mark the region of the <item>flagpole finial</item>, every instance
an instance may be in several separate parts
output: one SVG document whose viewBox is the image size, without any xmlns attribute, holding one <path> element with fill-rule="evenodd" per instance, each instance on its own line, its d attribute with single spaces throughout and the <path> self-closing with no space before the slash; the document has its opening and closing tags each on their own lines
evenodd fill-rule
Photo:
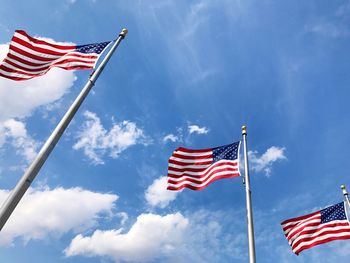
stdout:
<svg viewBox="0 0 350 263">
<path fill-rule="evenodd" d="M 128 31 L 129 30 L 125 28 L 124 27 L 119 35 L 120 36 L 124 37 L 123 38 L 127 35 Z"/>
<path fill-rule="evenodd" d="M 344 195 L 348 195 L 348 193 L 346 189 L 345 185 L 341 185 L 341 189 L 342 189 Z"/>
<path fill-rule="evenodd" d="M 245 125 L 243 126 L 242 127 L 242 135 L 247 135 L 247 129 Z"/>
</svg>

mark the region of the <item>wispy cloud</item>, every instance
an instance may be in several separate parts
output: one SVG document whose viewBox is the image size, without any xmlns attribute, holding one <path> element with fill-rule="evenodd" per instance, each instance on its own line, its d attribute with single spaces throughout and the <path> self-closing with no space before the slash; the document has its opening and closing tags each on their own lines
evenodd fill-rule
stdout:
<svg viewBox="0 0 350 263">
<path fill-rule="evenodd" d="M 171 191 L 167 190 L 167 178 L 166 176 L 162 176 L 157 179 L 154 180 L 152 184 L 148 187 L 145 193 L 145 198 L 147 202 L 150 206 L 155 207 L 165 208 L 171 201 L 175 200 L 177 195 L 180 191 Z"/>
<path fill-rule="evenodd" d="M 280 147 L 272 146 L 263 154 L 259 156 L 257 151 L 248 151 L 250 168 L 255 171 L 257 172 L 261 172 L 263 171 L 268 178 L 271 174 L 272 165 L 277 161 L 284 160 L 288 159 L 285 155 L 285 149 L 284 147 Z"/>
<path fill-rule="evenodd" d="M 163 142 L 165 143 L 169 141 L 174 142 L 175 142 L 179 141 L 179 137 L 173 134 L 169 134 L 163 137 Z"/>
<path fill-rule="evenodd" d="M 199 134 L 207 134 L 209 131 L 210 130 L 206 127 L 200 127 L 197 125 L 189 125 L 188 128 L 189 133 L 192 134 L 194 133 Z"/>
<path fill-rule="evenodd" d="M 9 142 L 15 149 L 17 154 L 23 156 L 28 163 L 34 159 L 36 155 L 36 151 L 40 143 L 37 142 L 28 135 L 24 122 L 18 121 L 14 119 L 9 119 L 3 122 L 0 122 L 0 146 L 6 142 Z"/>
<path fill-rule="evenodd" d="M 118 197 L 118 195 L 93 192 L 79 188 L 72 188 L 66 189 L 61 187 L 53 189 L 46 188 L 41 189 L 30 188 L 17 207 L 15 212 L 10 218 L 5 226 L 0 233 L 0 245 L 7 246 L 12 244 L 16 238 L 20 238 L 25 242 L 35 239 L 42 239 L 50 235 L 59 236 L 72 230 L 81 231 L 97 224 L 97 219 L 100 212 L 111 216 L 114 204 Z M 0 202 L 4 202 L 10 191 L 0 190 Z"/>
<path fill-rule="evenodd" d="M 188 121 L 186 125 L 179 127 L 176 128 L 176 132 L 165 135 L 162 139 L 163 143 L 172 142 L 181 142 L 181 143 L 185 142 L 186 144 L 190 143 L 190 137 L 193 135 L 201 135 L 209 133 L 210 129 L 209 128 L 204 126 L 202 127 L 196 124 L 192 124 Z"/>
<path fill-rule="evenodd" d="M 102 158 L 106 153 L 113 158 L 117 158 L 121 152 L 133 145 L 138 144 L 147 144 L 144 134 L 142 129 L 138 128 L 134 122 L 128 121 L 124 121 L 114 124 L 109 131 L 103 127 L 99 118 L 95 113 L 87 111 L 84 114 L 86 120 L 81 131 L 77 134 L 78 141 L 72 148 L 76 150 L 83 149 L 85 155 L 91 159 L 94 164 L 104 164 Z"/>
</svg>

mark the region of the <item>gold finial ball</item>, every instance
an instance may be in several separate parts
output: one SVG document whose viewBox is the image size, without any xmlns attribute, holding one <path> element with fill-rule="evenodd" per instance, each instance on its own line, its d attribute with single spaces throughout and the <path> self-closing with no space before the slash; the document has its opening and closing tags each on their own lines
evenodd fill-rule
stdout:
<svg viewBox="0 0 350 263">
<path fill-rule="evenodd" d="M 125 36 L 128 32 L 128 29 L 124 28 L 123 27 L 122 32 Z"/>
<path fill-rule="evenodd" d="M 242 128 L 242 134 L 247 134 L 247 130 L 245 125 L 243 125 Z"/>
<path fill-rule="evenodd" d="M 344 190 L 345 189 L 345 185 L 341 185 L 341 189 Z"/>
</svg>

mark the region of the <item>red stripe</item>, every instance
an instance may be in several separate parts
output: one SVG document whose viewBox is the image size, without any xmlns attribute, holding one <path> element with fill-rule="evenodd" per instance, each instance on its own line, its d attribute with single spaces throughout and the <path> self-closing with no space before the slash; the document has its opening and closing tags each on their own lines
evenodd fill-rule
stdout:
<svg viewBox="0 0 350 263">
<path fill-rule="evenodd" d="M 169 175 L 168 179 L 168 183 L 175 184 L 180 184 L 183 182 L 187 181 L 199 184 L 203 183 L 204 181 L 209 179 L 212 176 L 218 173 L 228 171 L 226 172 L 231 172 L 235 174 L 237 173 L 237 169 L 231 168 L 222 168 L 224 169 L 220 169 L 213 171 L 211 171 L 200 177 L 190 176 L 192 178 L 185 178 L 181 180 L 177 181 L 176 180 L 172 180 L 173 176 Z M 205 178 L 206 176 L 206 179 L 205 180 L 201 178 Z"/>
<path fill-rule="evenodd" d="M 189 160 L 194 159 L 192 160 L 203 159 L 211 158 L 214 156 L 211 154 L 200 156 L 188 156 L 184 155 L 174 152 L 172 155 L 172 157 L 183 159 Z"/>
<path fill-rule="evenodd" d="M 211 183 L 217 180 L 225 178 L 230 178 L 237 177 L 240 175 L 238 174 L 233 174 L 231 175 L 224 175 L 216 177 L 209 181 L 204 185 L 200 187 L 196 187 L 189 184 L 186 184 L 182 185 L 179 187 L 168 186 L 167 188 L 168 190 L 172 190 L 176 191 L 180 190 L 184 188 L 188 188 L 194 190 L 200 190 L 205 188 Z"/>
<path fill-rule="evenodd" d="M 19 57 L 12 53 L 8 53 L 7 57 L 20 62 L 29 66 L 36 66 L 45 65 L 49 63 L 46 61 L 40 64 L 38 63 L 29 62 L 29 61 Z"/>
<path fill-rule="evenodd" d="M 7 72 L 12 73 L 22 74 L 22 75 L 34 77 L 40 75 L 44 74 L 48 71 L 46 70 L 45 72 L 33 74 L 20 70 L 14 69 L 9 68 L 4 65 L 0 65 L 0 69 L 1 69 Z M 8 76 L 7 76 L 8 78 L 10 77 Z"/>
<path fill-rule="evenodd" d="M 168 169 L 168 173 L 169 171 L 180 172 L 184 172 L 182 173 L 191 172 L 199 172 L 203 171 L 209 168 L 200 168 L 202 169 L 196 168 L 180 168 L 170 167 L 169 165 Z M 219 166 L 224 165 L 238 166 L 238 162 L 233 163 L 231 162 L 216 162 L 212 164 L 211 167 L 215 167 Z"/>
<path fill-rule="evenodd" d="M 33 54 L 27 52 L 10 44 L 10 53 L 12 49 L 13 50 L 22 55 L 29 58 L 45 62 L 50 62 L 58 58 L 48 58 L 37 56 Z"/>
<path fill-rule="evenodd" d="M 310 213 L 310 214 L 298 217 L 297 217 L 283 221 L 282 223 L 281 221 L 281 225 L 295 221 L 297 222 L 305 219 L 309 217 L 313 216 L 318 213 L 321 213 L 318 211 L 316 212 Z"/>
<path fill-rule="evenodd" d="M 62 52 L 59 52 L 47 49 L 40 47 L 35 46 L 30 43 L 16 37 L 13 37 L 12 41 L 21 45 L 22 46 L 26 47 L 34 51 L 45 54 L 53 55 L 58 56 L 62 56 L 68 52 L 66 50 L 62 50 Z M 75 48 L 74 46 L 73 48 Z M 68 51 L 69 53 L 69 50 Z"/>
<path fill-rule="evenodd" d="M 335 234 L 345 232 L 349 232 L 350 234 L 350 228 L 337 230 L 332 229 L 322 232 L 320 231 L 323 229 L 331 227 L 344 226 L 349 226 L 349 224 L 347 223 L 336 223 L 332 224 L 324 225 L 316 229 L 311 230 L 307 230 L 299 232 L 298 231 L 298 236 L 300 236 L 300 237 L 307 234 L 315 234 L 314 236 L 308 237 L 303 238 L 295 242 L 293 240 L 292 244 L 292 248 L 294 248 L 298 246 L 300 244 L 305 242 L 312 241 L 312 240 L 323 236 L 329 234 Z M 318 234 L 316 233 L 321 232 Z"/>
<path fill-rule="evenodd" d="M 219 165 L 211 167 L 202 175 L 193 175 L 186 173 L 186 172 L 180 175 L 170 174 L 172 173 L 168 171 L 168 176 L 169 178 L 173 178 L 177 179 L 186 176 L 196 179 L 199 179 L 211 174 L 211 173 L 215 173 L 218 171 L 230 170 L 236 172 L 240 171 L 239 170 L 237 167 L 232 165 L 233 166 L 225 168 L 219 169 L 214 171 L 215 168 L 222 166 L 223 165 Z"/>
<path fill-rule="evenodd" d="M 7 59 L 6 59 L 2 62 L 5 62 L 21 70 L 23 70 L 29 72 L 34 72 L 44 70 L 49 68 L 48 64 L 47 63 L 42 65 L 47 65 L 42 67 L 41 67 L 33 69 L 32 69 L 25 67 L 22 66 L 11 61 Z"/>
<path fill-rule="evenodd" d="M 198 161 L 190 163 L 184 162 L 182 162 L 174 160 L 169 159 L 168 163 L 171 164 L 173 164 L 181 166 L 199 165 L 209 165 L 213 163 L 212 161 L 208 161 L 202 162 Z M 204 167 L 203 169 L 205 169 Z"/>
<path fill-rule="evenodd" d="M 188 153 L 201 153 L 205 152 L 212 151 L 212 148 L 204 149 L 192 150 L 194 149 L 189 149 L 182 147 L 177 148 L 174 152 L 175 154 L 178 151 L 180 151 Z"/>
<path fill-rule="evenodd" d="M 299 255 L 299 253 L 306 249 L 313 247 L 317 245 L 323 244 L 331 241 L 338 240 L 343 240 L 350 239 L 350 234 L 348 235 L 342 236 L 338 236 L 330 237 L 326 239 L 316 241 L 308 245 L 302 246 L 298 250 L 294 252 L 295 254 Z"/>
<path fill-rule="evenodd" d="M 14 80 L 20 81 L 27 80 L 33 77 L 25 78 L 18 77 L 10 76 L 5 75 L 0 72 L 0 76 L 2 76 L 2 77 Z M 1 69 L 1 65 L 0 67 Z"/>
<path fill-rule="evenodd" d="M 64 50 L 68 50 L 76 47 L 76 45 L 62 45 L 50 43 L 45 41 L 34 38 L 28 35 L 25 31 L 21 30 L 16 30 L 15 32 L 22 35 L 26 37 L 32 42 L 37 44 L 41 44 L 50 46 L 56 48 Z"/>
<path fill-rule="evenodd" d="M 287 226 L 282 229 L 286 232 L 287 232 L 287 230 L 294 228 L 297 229 L 301 228 L 301 225 L 303 229 L 304 228 L 311 225 L 319 225 L 320 223 L 321 218 L 321 214 L 319 212 L 318 215 L 316 214 L 312 217 L 308 218 L 302 221 L 296 222 L 295 224 Z M 312 223 L 313 220 L 318 220 L 318 222 Z M 288 236 L 290 232 L 294 231 L 294 229 L 289 232 L 288 232 Z M 315 217 L 316 215 L 318 216 L 316 217 Z M 285 233 L 286 234 L 287 236 L 287 233 Z M 311 223 L 308 223 L 309 222 Z M 307 223 L 309 224 L 306 224 Z"/>
</svg>

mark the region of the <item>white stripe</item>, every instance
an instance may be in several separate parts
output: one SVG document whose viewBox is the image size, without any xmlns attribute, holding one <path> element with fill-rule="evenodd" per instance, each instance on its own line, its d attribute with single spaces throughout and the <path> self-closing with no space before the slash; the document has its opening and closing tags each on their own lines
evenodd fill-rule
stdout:
<svg viewBox="0 0 350 263">
<path fill-rule="evenodd" d="M 24 67 L 27 69 L 39 69 L 43 67 L 47 66 L 53 63 L 58 63 L 61 61 L 69 59 L 73 60 L 74 59 L 78 59 L 84 61 L 78 63 L 85 63 L 94 64 L 96 60 L 97 59 L 85 58 L 86 57 L 80 58 L 81 57 L 78 58 L 76 57 L 71 53 L 61 57 L 58 59 L 52 61 L 44 62 L 32 59 L 28 58 L 30 57 L 21 56 L 23 55 L 16 53 L 18 52 L 13 52 L 14 55 L 18 56 L 27 61 L 32 63 L 36 63 L 39 65 L 35 66 L 31 66 L 23 63 L 18 60 L 11 58 L 7 57 L 6 60 L 10 61 L 17 65 Z"/>
<path fill-rule="evenodd" d="M 186 184 L 187 185 L 191 185 L 195 187 L 200 187 L 205 185 L 209 182 L 211 181 L 215 178 L 224 175 L 228 175 L 233 173 L 230 171 L 224 171 L 212 175 L 204 181 L 201 181 L 203 182 L 199 184 L 188 181 L 185 181 L 181 183 L 176 184 L 168 183 L 168 186 L 171 186 L 177 188 L 181 187 L 181 186 Z"/>
<path fill-rule="evenodd" d="M 183 172 L 171 171 L 173 170 L 168 170 L 168 173 L 169 177 L 176 179 L 177 178 L 172 177 L 172 175 L 179 176 L 184 174 L 185 173 L 191 175 L 200 177 L 211 170 L 215 171 L 215 170 L 219 169 L 236 167 L 237 168 L 238 168 L 238 164 L 235 162 L 230 163 L 232 164 L 228 164 L 222 165 L 224 164 L 218 165 L 221 161 L 214 163 L 218 166 L 216 166 L 213 168 L 211 168 L 215 165 L 212 165 L 206 169 L 202 171 L 196 172 L 189 171 Z M 237 172 L 239 172 L 238 170 Z"/>
<path fill-rule="evenodd" d="M 282 225 L 282 227 L 283 229 L 289 226 L 293 225 L 294 226 L 286 230 L 284 230 L 285 235 L 286 234 L 292 230 L 293 230 L 293 227 L 298 225 L 301 222 L 305 224 L 305 223 L 310 222 L 307 220 L 311 220 L 315 218 L 320 218 L 321 215 L 319 214 L 320 213 L 316 214 L 307 218 L 306 218 L 299 220 L 286 223 Z M 303 221 L 308 221 L 304 223 Z"/>
<path fill-rule="evenodd" d="M 38 66 L 43 66 L 48 64 L 51 63 L 56 60 L 61 60 L 65 58 L 74 58 L 76 59 L 89 61 L 90 60 L 95 62 L 99 58 L 99 54 L 95 53 L 86 54 L 77 52 L 71 52 L 63 56 L 57 57 L 56 59 L 52 59 L 49 61 L 36 60 L 21 54 L 13 50 L 9 50 L 11 51 L 9 52 L 17 57 L 22 59 L 26 61 L 34 64 L 38 64 Z M 88 57 L 93 55 L 94 56 L 98 56 L 95 58 L 90 58 Z M 77 57 L 74 55 L 78 55 L 83 57 Z M 7 59 L 9 59 L 8 56 Z"/>
<path fill-rule="evenodd" d="M 204 181 L 215 173 L 216 170 L 227 168 L 232 168 L 232 166 L 226 165 L 225 167 L 223 166 L 216 167 L 213 169 L 208 169 L 208 171 L 209 171 L 207 175 L 203 177 L 197 177 L 183 176 L 179 178 L 175 178 L 170 176 L 167 178 L 170 179 L 173 181 L 177 181 L 177 182 L 181 181 L 185 179 L 191 179 L 200 181 Z M 221 172 L 234 173 L 239 173 L 238 169 L 237 171 L 228 170 L 230 171 L 223 171 Z"/>
<path fill-rule="evenodd" d="M 301 247 L 309 245 L 315 243 L 315 242 L 327 239 L 331 237 L 349 237 L 350 239 L 350 235 L 347 231 L 346 233 L 343 233 L 329 234 L 321 236 L 313 240 L 305 242 L 301 242 L 297 247 L 293 248 L 292 247 L 293 252 L 297 252 Z"/>
<path fill-rule="evenodd" d="M 61 54 L 57 55 L 53 55 L 45 53 L 42 53 L 29 48 L 24 46 L 20 44 L 15 42 L 11 42 L 11 46 L 12 45 L 24 51 L 33 55 L 38 56 L 44 58 L 52 59 L 56 59 L 62 56 L 68 52 L 61 52 Z"/>
<path fill-rule="evenodd" d="M 333 231 L 340 230 L 350 230 L 350 227 L 348 226 L 339 226 L 335 227 L 330 225 L 331 226 L 327 227 L 328 222 L 327 224 L 323 224 L 319 226 L 315 227 L 309 227 L 305 228 L 305 231 L 317 229 L 319 228 L 319 231 L 314 232 L 314 233 L 298 235 L 290 239 L 290 244 L 292 244 L 296 243 L 300 240 L 311 237 L 315 237 L 320 236 L 325 232 L 329 230 L 335 230 Z M 344 223 L 344 221 L 342 220 L 335 220 L 337 221 L 332 221 L 328 224 L 339 223 Z M 337 235 L 336 233 L 332 235 Z M 322 228 L 319 227 L 324 227 Z"/>
<path fill-rule="evenodd" d="M 321 216 L 320 214 L 318 218 L 313 218 L 313 219 L 306 222 L 304 222 L 301 224 L 297 226 L 292 228 L 292 230 L 288 233 L 287 237 L 288 239 L 295 233 L 299 231 L 304 227 L 306 227 L 311 224 L 314 223 L 315 223 L 319 224 L 321 221 Z M 317 225 L 316 228 L 318 227 Z"/>
<path fill-rule="evenodd" d="M 183 159 L 171 156 L 169 159 L 172 160 L 185 163 L 191 163 L 206 162 L 212 162 L 213 160 L 213 158 L 201 159 Z"/>
<path fill-rule="evenodd" d="M 210 164 L 206 165 L 178 165 L 170 163 L 169 162 L 168 167 L 178 168 L 181 169 L 196 169 L 200 170 L 205 169 L 210 166 Z"/>
<path fill-rule="evenodd" d="M 49 68 L 43 69 L 45 70 L 29 71 L 22 69 L 19 68 L 7 63 L 8 62 L 3 62 L 2 65 L 8 68 L 13 69 L 13 70 L 22 72 L 30 74 L 39 74 L 45 72 L 49 70 Z"/>
<path fill-rule="evenodd" d="M 32 42 L 25 36 L 19 33 L 15 32 L 14 36 L 28 43 L 33 46 L 40 48 L 42 48 L 56 52 L 65 53 L 71 51 L 75 49 L 75 47 L 70 49 L 66 49 L 64 50 L 50 46 L 46 44 L 39 44 Z M 68 47 L 66 46 L 74 46 L 74 44 L 70 44 L 60 43 L 61 44 L 54 43 L 50 43 L 52 44 Z M 46 40 L 42 40 L 40 41 L 44 41 Z M 14 41 L 11 42 L 14 43 Z M 38 40 L 40 40 L 39 38 Z M 47 42 L 49 43 L 51 42 Z"/>
<path fill-rule="evenodd" d="M 53 60 L 49 61 L 45 61 L 33 59 L 24 55 L 21 54 L 13 50 L 9 50 L 11 51 L 9 52 L 17 57 L 29 62 L 34 63 L 40 65 L 40 64 L 43 65 L 50 63 Z"/>
<path fill-rule="evenodd" d="M 174 150 L 174 153 L 185 156 L 202 156 L 211 155 L 212 153 L 212 151 L 211 150 L 206 152 L 194 153 L 185 152 L 180 150 L 176 150 L 175 152 Z"/>
<path fill-rule="evenodd" d="M 25 79 L 29 79 L 33 77 L 31 76 L 24 75 L 22 74 L 16 73 L 10 72 L 12 73 L 3 70 L 1 69 L 0 68 L 0 73 L 6 76 L 13 77 L 14 77 Z"/>
</svg>

